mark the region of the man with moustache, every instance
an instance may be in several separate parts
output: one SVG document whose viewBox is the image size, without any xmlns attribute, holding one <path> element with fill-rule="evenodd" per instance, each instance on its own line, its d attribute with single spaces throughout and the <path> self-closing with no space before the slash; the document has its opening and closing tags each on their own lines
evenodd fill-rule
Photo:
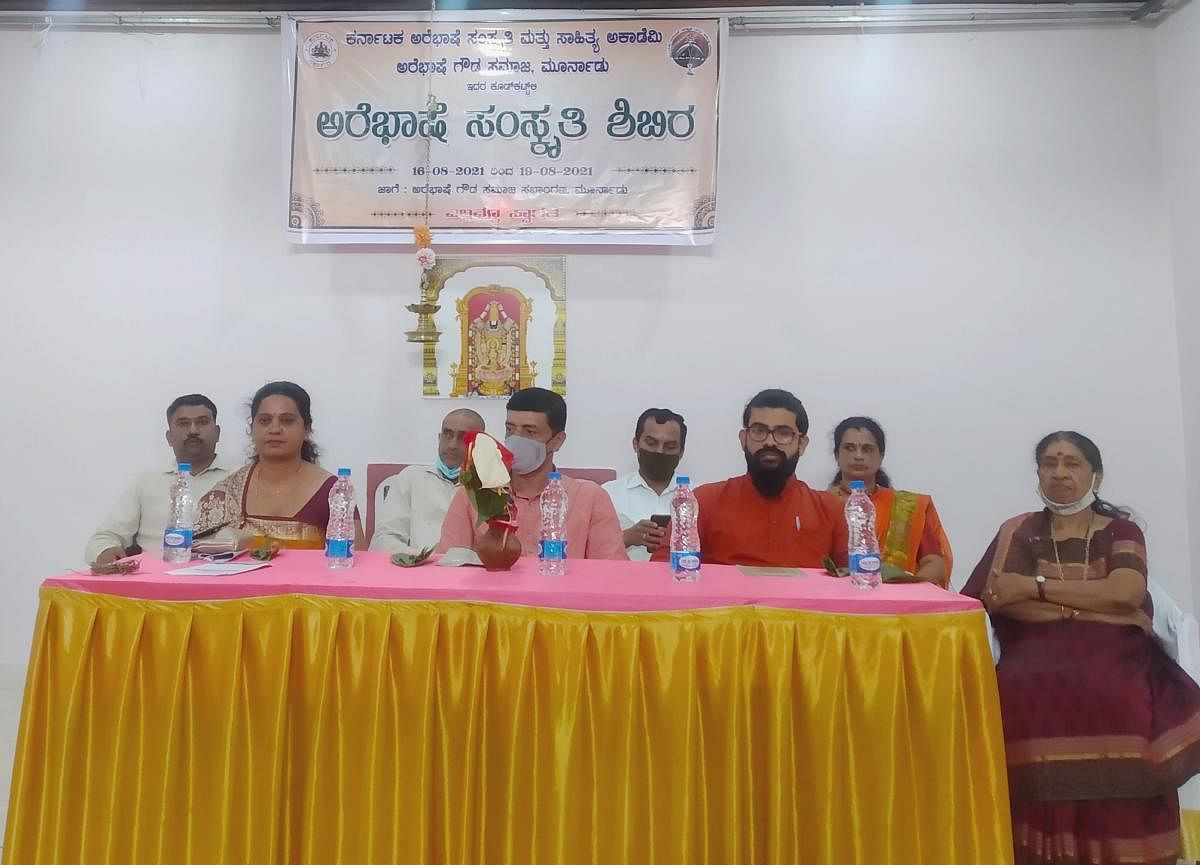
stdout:
<svg viewBox="0 0 1200 865">
<path fill-rule="evenodd" d="M 203 394 L 188 394 L 177 398 L 167 407 L 166 416 L 168 424 L 165 437 L 174 454 L 174 462 L 168 467 L 143 474 L 123 493 L 105 520 L 89 540 L 85 553 L 87 563 L 106 565 L 132 553 L 161 551 L 169 510 L 170 488 L 175 478 L 178 464 L 190 463 L 193 494 L 196 501 L 230 474 L 228 468 L 217 460 L 216 448 L 220 435 L 215 404 Z"/>
<path fill-rule="evenodd" d="M 554 470 L 554 456 L 566 440 L 567 405 L 561 395 L 545 389 L 533 387 L 516 391 L 506 404 L 505 445 L 514 456 L 510 488 L 517 515 L 517 534 L 522 546 L 522 556 L 535 556 L 539 552 L 541 495 L 548 485 L 550 472 Z M 568 500 L 566 523 L 567 557 L 576 558 L 627 560 L 618 519 L 611 501 L 598 484 L 590 481 L 563 476 L 562 481 Z M 459 489 L 452 499 L 442 526 L 438 553 L 457 547 L 471 548 L 476 539 L 486 531 L 488 525 L 480 523 L 463 489 Z"/>
<path fill-rule="evenodd" d="M 739 437 L 746 458 L 747 474 L 696 488 L 700 510 L 699 529 L 702 560 L 706 563 L 774 567 L 821 567 L 825 556 L 844 566 L 848 563 L 848 534 L 842 502 L 830 493 L 814 490 L 795 477 L 795 468 L 808 443 L 808 416 L 800 400 L 784 389 L 767 389 L 754 396 L 745 407 Z M 665 543 L 653 558 L 666 560 Z"/>
<path fill-rule="evenodd" d="M 676 490 L 675 473 L 684 452 L 688 428 L 682 416 L 668 409 L 650 408 L 641 414 L 636 422 L 633 449 L 638 461 L 638 471 L 629 473 L 602 485 L 612 500 L 620 521 L 627 552 L 631 560 L 647 561 L 665 539 L 665 529 L 649 519 L 655 515 L 669 515 L 672 498 Z"/>
</svg>

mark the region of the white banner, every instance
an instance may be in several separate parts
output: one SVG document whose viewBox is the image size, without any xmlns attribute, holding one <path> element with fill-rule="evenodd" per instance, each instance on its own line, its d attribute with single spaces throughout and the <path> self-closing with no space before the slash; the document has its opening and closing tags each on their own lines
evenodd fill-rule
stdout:
<svg viewBox="0 0 1200 865">
<path fill-rule="evenodd" d="M 715 230 L 718 105 L 722 27 L 719 19 L 507 19 L 503 21 L 438 20 L 289 20 L 288 61 L 292 77 L 288 232 L 299 242 L 411 242 L 411 227 L 428 223 L 438 242 L 709 243 Z"/>
</svg>

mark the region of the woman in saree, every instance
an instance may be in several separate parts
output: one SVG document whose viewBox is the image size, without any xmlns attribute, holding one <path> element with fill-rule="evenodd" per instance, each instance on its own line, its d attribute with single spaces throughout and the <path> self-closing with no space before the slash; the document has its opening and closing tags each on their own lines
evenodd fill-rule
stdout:
<svg viewBox="0 0 1200 865">
<path fill-rule="evenodd" d="M 197 539 L 241 549 L 251 545 L 257 538 L 265 538 L 290 548 L 323 549 L 329 516 L 328 495 L 337 478 L 317 465 L 318 449 L 312 439 L 311 399 L 303 387 L 288 381 L 276 381 L 262 386 L 251 401 L 250 430 L 254 453 L 250 463 L 233 473 L 199 500 L 194 531 Z M 356 512 L 356 547 L 365 549 L 362 529 Z"/>
<path fill-rule="evenodd" d="M 989 611 L 1001 650 L 997 673 L 1007 756 L 1016 865 L 1149 863 L 1175 865 L 1181 846 L 1177 788 L 1200 769 L 1200 689 L 1164 651 L 1152 635 L 1144 536 L 1128 512 L 1096 497 L 1104 474 L 1100 451 L 1090 439 L 1072 430 L 1048 434 L 1035 448 L 1041 511 L 1019 515 L 1004 523 L 963 591 L 982 600 Z"/>
<path fill-rule="evenodd" d="M 918 579 L 935 583 L 944 588 L 948 587 L 953 563 L 951 547 L 931 497 L 925 494 L 893 489 L 889 477 L 881 467 L 886 448 L 886 437 L 880 425 L 869 417 L 855 416 L 842 420 L 834 430 L 834 455 L 839 469 L 828 490 L 844 498 L 848 497 L 850 481 L 862 480 L 876 508 L 876 529 L 883 562 L 912 574 Z"/>
</svg>

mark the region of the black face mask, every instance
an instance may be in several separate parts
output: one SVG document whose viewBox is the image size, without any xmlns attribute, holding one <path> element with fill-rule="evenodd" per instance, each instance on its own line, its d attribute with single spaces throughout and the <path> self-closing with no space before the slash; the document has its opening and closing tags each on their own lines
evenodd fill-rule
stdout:
<svg viewBox="0 0 1200 865">
<path fill-rule="evenodd" d="M 639 448 L 637 455 L 640 472 L 648 480 L 659 482 L 666 482 L 671 480 L 681 460 L 682 454 L 673 454 L 647 451 Z"/>
<path fill-rule="evenodd" d="M 797 453 L 789 457 L 779 449 L 772 446 L 767 446 L 754 453 L 744 451 L 749 475 L 754 486 L 766 498 L 776 498 L 781 494 L 789 479 L 794 476 L 800 455 Z M 763 457 L 770 453 L 777 455 L 781 461 L 776 465 L 771 467 L 764 466 L 761 461 Z"/>
</svg>

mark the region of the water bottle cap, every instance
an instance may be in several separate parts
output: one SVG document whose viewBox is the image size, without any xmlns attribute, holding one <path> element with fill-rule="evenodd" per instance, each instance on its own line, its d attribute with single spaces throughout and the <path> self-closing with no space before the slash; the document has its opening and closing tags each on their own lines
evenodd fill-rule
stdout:
<svg viewBox="0 0 1200 865">
<path fill-rule="evenodd" d="M 865 490 L 865 482 L 861 480 L 855 480 L 850 482 L 850 490 L 855 491 Z"/>
<path fill-rule="evenodd" d="M 190 463 L 182 463 L 182 462 L 178 464 L 178 471 L 183 472 L 191 472 L 191 467 Z"/>
<path fill-rule="evenodd" d="M 337 473 L 339 477 L 351 477 L 351 468 L 338 468 Z"/>
<path fill-rule="evenodd" d="M 681 475 L 676 477 L 676 485 L 690 485 L 690 477 Z"/>
<path fill-rule="evenodd" d="M 549 472 L 548 480 L 561 480 L 562 476 L 560 472 L 556 471 Z"/>
</svg>

